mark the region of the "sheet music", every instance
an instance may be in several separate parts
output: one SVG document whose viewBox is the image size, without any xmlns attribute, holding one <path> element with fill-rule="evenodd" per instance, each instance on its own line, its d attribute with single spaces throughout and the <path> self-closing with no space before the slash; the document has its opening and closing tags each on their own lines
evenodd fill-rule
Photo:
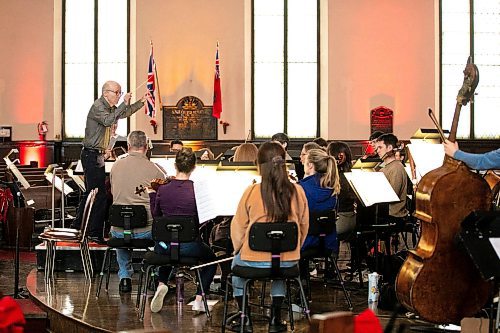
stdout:
<svg viewBox="0 0 500 333">
<path fill-rule="evenodd" d="M 199 168 L 197 167 L 190 178 L 193 180 L 195 194 L 197 205 L 199 221 L 201 223 L 219 216 L 231 216 L 235 214 L 240 200 L 244 192 L 254 181 L 260 182 L 262 178 L 253 172 L 239 171 L 217 171 L 207 168 Z"/>
<path fill-rule="evenodd" d="M 377 203 L 387 203 L 400 201 L 399 197 L 396 194 L 385 176 L 382 172 L 347 172 L 349 173 L 344 173 L 351 186 L 359 198 L 365 206 L 370 206 Z"/>
<path fill-rule="evenodd" d="M 497 255 L 498 259 L 500 259 L 500 238 L 489 238 L 489 240 Z"/>
<path fill-rule="evenodd" d="M 46 172 L 45 174 L 45 178 L 46 178 L 48 182 L 52 184 L 53 178 L 54 180 L 55 184 L 53 185 L 61 192 L 62 192 L 63 186 L 62 179 L 58 176 L 56 174 L 55 179 L 52 172 Z M 64 184 L 64 195 L 68 195 L 68 194 L 73 192 L 73 189 L 69 186 L 66 184 Z"/>
<path fill-rule="evenodd" d="M 72 162 L 66 170 L 67 174 L 71 177 L 76 184 L 77 184 L 81 191 L 85 192 L 85 184 L 83 179 L 79 175 L 75 175 L 73 169 L 71 169 L 77 165 L 77 162 Z"/>
<path fill-rule="evenodd" d="M 26 189 L 30 188 L 30 185 L 18 169 L 14 163 L 10 160 L 9 155 L 14 152 L 18 152 L 17 149 L 12 149 L 9 153 L 8 155 L 3 158 L 6 163 L 7 167 L 7 169 L 11 170 L 11 171 L 19 182 L 20 182 L 23 188 Z"/>
<path fill-rule="evenodd" d="M 419 140 L 412 140 L 412 143 L 407 145 L 410 151 L 412 157 L 415 163 L 416 176 L 418 181 L 426 174 L 431 171 L 442 166 L 444 159 L 445 155 L 444 148 L 442 144 L 434 144 L 426 142 Z"/>
<path fill-rule="evenodd" d="M 175 158 L 150 158 L 150 161 L 157 164 L 158 165 L 167 173 L 167 176 L 173 176 L 176 174 L 175 163 Z"/>
</svg>

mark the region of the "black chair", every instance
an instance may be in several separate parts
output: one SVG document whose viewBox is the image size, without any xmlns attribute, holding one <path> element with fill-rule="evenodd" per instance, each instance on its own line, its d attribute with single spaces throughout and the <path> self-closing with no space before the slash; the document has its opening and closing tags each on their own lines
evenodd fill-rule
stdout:
<svg viewBox="0 0 500 333">
<path fill-rule="evenodd" d="M 231 276 L 235 276 L 247 279 L 244 284 L 243 292 L 242 307 L 241 312 L 228 317 L 227 307 L 229 286 L 226 284 L 223 315 L 222 332 L 224 333 L 228 320 L 230 321 L 237 317 L 242 317 L 240 332 L 244 332 L 245 326 L 244 314 L 247 313 L 246 305 L 247 301 L 248 285 L 253 281 L 285 280 L 287 287 L 288 308 L 291 330 L 294 331 L 294 325 L 290 287 L 290 280 L 294 280 L 299 284 L 300 294 L 306 317 L 310 320 L 310 315 L 308 306 L 300 278 L 300 272 L 298 264 L 291 267 L 281 267 L 281 263 L 280 259 L 282 253 L 295 250 L 301 244 L 298 244 L 298 227 L 296 223 L 290 222 L 283 222 L 261 223 L 252 223 L 249 234 L 249 247 L 254 251 L 265 252 L 269 252 L 271 256 L 271 268 L 258 268 L 238 266 L 233 267 L 232 272 L 226 281 L 228 285 L 231 280 Z"/>
<path fill-rule="evenodd" d="M 106 282 L 105 291 L 108 292 L 109 282 L 110 277 L 111 259 L 109 252 L 112 249 L 146 250 L 150 247 L 154 247 L 154 241 L 150 239 L 135 239 L 131 237 L 133 233 L 133 229 L 146 227 L 148 218 L 146 208 L 142 205 L 111 205 L 109 213 L 109 221 L 112 227 L 116 227 L 123 228 L 123 238 L 110 238 L 107 242 L 108 247 L 105 252 L 101 270 L 99 282 L 96 293 L 96 297 L 99 297 L 104 276 L 106 273 Z"/>
<path fill-rule="evenodd" d="M 152 233 L 153 241 L 164 242 L 170 250 L 168 254 L 160 254 L 150 251 L 146 253 L 143 260 L 141 273 L 139 283 L 139 290 L 142 290 L 142 300 L 140 303 L 138 294 L 138 304 L 140 307 L 140 320 L 144 320 L 144 314 L 147 296 L 148 286 L 151 282 L 153 268 L 161 266 L 170 266 L 173 268 L 182 269 L 200 264 L 200 259 L 197 257 L 180 256 L 180 244 L 192 242 L 199 240 L 199 223 L 197 217 L 191 216 L 164 216 L 154 220 Z M 196 282 L 200 287 L 206 314 L 209 319 L 210 314 L 204 289 L 201 280 L 200 270 L 196 268 Z M 145 273 L 146 277 L 143 286 L 143 276 Z M 190 276 L 187 273 L 183 276 Z"/>
<path fill-rule="evenodd" d="M 350 312 L 353 308 L 350 297 L 346 289 L 335 258 L 334 253 L 326 248 L 325 241 L 326 236 L 334 232 L 335 231 L 336 215 L 336 210 L 331 210 L 322 212 L 310 213 L 308 236 L 315 236 L 319 238 L 319 242 L 318 246 L 305 249 L 301 254 L 301 260 L 307 269 L 309 261 L 316 258 L 320 258 L 324 260 L 325 266 L 325 273 L 331 267 L 333 267 L 343 291 L 344 295 L 349 307 Z M 311 298 L 310 276 L 308 270 L 306 269 L 307 273 L 304 277 L 306 281 L 309 293 L 309 298 Z M 326 275 L 324 273 L 324 281 L 326 286 Z"/>
</svg>

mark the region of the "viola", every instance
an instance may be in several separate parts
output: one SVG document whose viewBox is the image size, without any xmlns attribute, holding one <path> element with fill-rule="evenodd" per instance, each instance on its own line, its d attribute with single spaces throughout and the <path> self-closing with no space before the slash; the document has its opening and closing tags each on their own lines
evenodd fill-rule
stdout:
<svg viewBox="0 0 500 333">
<path fill-rule="evenodd" d="M 173 179 L 175 179 L 175 176 L 170 176 L 164 179 L 160 178 L 151 179 L 150 183 L 150 187 L 155 191 L 157 191 L 160 186 L 167 184 Z M 137 187 L 136 185 L 135 194 L 140 196 L 143 193 L 148 189 L 141 184 Z"/>
<path fill-rule="evenodd" d="M 465 164 L 446 155 L 442 166 L 426 174 L 419 182 L 416 194 L 416 211 L 414 215 L 421 223 L 421 236 L 416 248 L 410 251 L 398 274 L 396 281 L 396 294 L 400 303 L 423 319 L 438 324 L 460 323 L 461 319 L 474 315 L 485 305 L 492 289 L 492 284 L 482 279 L 479 272 L 466 252 L 457 247 L 455 239 L 461 228 L 461 223 L 473 210 L 491 210 L 491 191 L 486 181 L 477 174 L 472 172 Z M 455 142 L 460 110 L 471 98 L 479 80 L 479 72 L 469 57 L 464 73 L 464 82 L 458 94 L 453 122 L 448 140 Z M 441 130 L 441 136 L 444 141 L 444 135 Z M 437 127 L 440 125 L 433 119 Z"/>
</svg>

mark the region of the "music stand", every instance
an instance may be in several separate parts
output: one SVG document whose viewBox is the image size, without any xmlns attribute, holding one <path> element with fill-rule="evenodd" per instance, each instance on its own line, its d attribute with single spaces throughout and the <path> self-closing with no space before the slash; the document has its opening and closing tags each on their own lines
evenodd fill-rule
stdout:
<svg viewBox="0 0 500 333">
<path fill-rule="evenodd" d="M 493 280 L 496 288 L 498 288 L 500 281 L 500 211 L 474 211 L 467 216 L 461 224 L 462 228 L 460 232 L 457 236 L 458 243 L 464 248 L 485 281 Z M 490 316 L 490 322 L 489 331 L 493 333 L 494 319 L 494 300 L 492 300 Z M 496 324 L 496 330 L 500 330 L 500 312 L 497 305 Z M 500 299 L 500 291 L 497 299 Z"/>
<path fill-rule="evenodd" d="M 390 225 L 380 225 L 378 220 L 379 208 L 379 204 L 386 204 L 400 201 L 386 177 L 382 172 L 348 172 L 344 174 L 354 192 L 362 204 L 366 207 L 375 205 L 375 222 L 373 226 L 392 226 Z M 375 269 L 378 273 L 379 268 L 378 265 L 378 232 L 375 230 L 375 244 L 374 251 Z"/>
</svg>

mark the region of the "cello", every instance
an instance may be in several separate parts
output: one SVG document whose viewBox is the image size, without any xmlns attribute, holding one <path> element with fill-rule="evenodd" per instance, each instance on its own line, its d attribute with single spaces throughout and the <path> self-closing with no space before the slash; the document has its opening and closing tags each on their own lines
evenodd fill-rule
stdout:
<svg viewBox="0 0 500 333">
<path fill-rule="evenodd" d="M 421 222 L 421 237 L 415 249 L 410 251 L 398 274 L 396 281 L 396 294 L 400 303 L 408 309 L 427 321 L 438 324 L 457 324 L 465 317 L 474 315 L 485 305 L 492 289 L 492 284 L 482 279 L 469 256 L 456 245 L 455 237 L 460 231 L 461 223 L 470 212 L 477 210 L 491 210 L 491 191 L 485 180 L 477 174 L 472 172 L 465 164 L 446 155 L 442 166 L 426 174 L 419 182 L 416 194 L 416 210 L 414 216 Z M 472 96 L 479 80 L 478 70 L 469 57 L 464 73 L 464 82 L 458 93 L 453 122 L 448 140 L 455 142 L 461 106 L 467 104 Z M 438 128 L 437 120 L 430 114 Z M 441 130 L 442 140 L 444 135 Z"/>
</svg>

